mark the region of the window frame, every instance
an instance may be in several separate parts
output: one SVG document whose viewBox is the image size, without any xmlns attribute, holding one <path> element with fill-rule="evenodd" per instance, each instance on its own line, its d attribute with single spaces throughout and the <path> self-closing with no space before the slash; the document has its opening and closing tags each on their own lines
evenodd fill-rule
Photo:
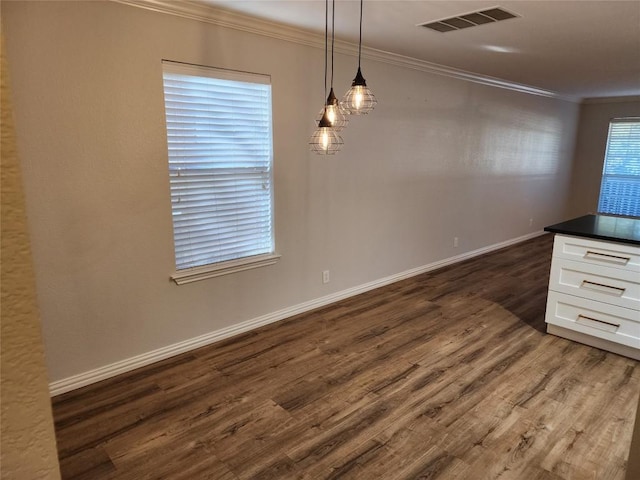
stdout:
<svg viewBox="0 0 640 480">
<path fill-rule="evenodd" d="M 281 256 L 276 252 L 275 231 L 275 215 L 273 175 L 274 164 L 273 149 L 273 109 L 270 76 L 261 74 L 184 63 L 167 60 L 162 60 L 163 104 L 165 111 L 165 132 L 167 140 L 167 157 L 170 179 L 172 175 L 172 164 L 169 135 L 169 122 L 167 110 L 167 95 L 166 74 L 176 74 L 184 76 L 207 77 L 220 80 L 269 85 L 269 126 L 268 165 L 267 170 L 269 190 L 268 194 L 270 246 L 270 251 L 254 255 L 247 255 L 227 260 L 217 261 L 201 265 L 179 268 L 178 253 L 176 246 L 176 229 L 174 207 L 172 200 L 172 223 L 174 260 L 176 264 L 174 273 L 169 276 L 176 284 L 180 285 L 246 270 L 275 264 Z M 170 182 L 169 191 L 171 195 L 175 194 L 174 186 Z M 213 169 L 222 167 L 216 167 L 214 160 L 209 168 Z"/>
<path fill-rule="evenodd" d="M 607 180 L 616 178 L 629 180 L 631 184 L 636 184 L 640 191 L 640 173 L 627 175 L 616 173 L 607 173 L 608 163 L 612 158 L 610 154 L 612 146 L 612 133 L 616 125 L 633 123 L 640 129 L 640 117 L 622 117 L 620 118 L 612 118 L 609 123 L 602 170 L 597 209 L 598 214 L 618 216 L 631 216 L 635 217 L 640 216 L 640 209 L 637 216 L 632 214 L 637 212 L 628 213 L 621 210 L 619 206 L 616 211 L 605 211 L 605 206 L 607 202 L 606 196 L 603 198 L 603 194 Z M 630 134 L 628 140 L 632 140 L 637 149 L 640 136 L 634 134 L 632 137 Z M 638 158 L 632 166 L 638 168 L 640 165 L 640 158 Z"/>
</svg>

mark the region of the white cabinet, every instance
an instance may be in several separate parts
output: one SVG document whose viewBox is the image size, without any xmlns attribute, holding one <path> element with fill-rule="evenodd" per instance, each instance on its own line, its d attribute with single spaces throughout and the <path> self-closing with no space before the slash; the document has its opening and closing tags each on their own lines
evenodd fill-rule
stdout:
<svg viewBox="0 0 640 480">
<path fill-rule="evenodd" d="M 556 234 L 554 244 L 545 320 L 550 333 L 640 360 L 640 246 Z"/>
</svg>

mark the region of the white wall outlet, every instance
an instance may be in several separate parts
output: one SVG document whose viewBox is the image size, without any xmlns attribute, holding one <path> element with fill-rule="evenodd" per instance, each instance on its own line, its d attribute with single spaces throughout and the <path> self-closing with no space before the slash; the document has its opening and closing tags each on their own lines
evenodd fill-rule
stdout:
<svg viewBox="0 0 640 480">
<path fill-rule="evenodd" d="M 330 282 L 330 271 L 328 270 L 326 270 L 322 272 L 322 281 L 325 285 L 326 284 Z"/>
<path fill-rule="evenodd" d="M 459 243 L 459 241 L 458 237 L 454 237 L 453 242 L 453 247 L 458 247 Z"/>
<path fill-rule="evenodd" d="M 533 218 L 530 218 L 529 221 L 529 226 L 532 227 L 533 225 Z"/>
</svg>

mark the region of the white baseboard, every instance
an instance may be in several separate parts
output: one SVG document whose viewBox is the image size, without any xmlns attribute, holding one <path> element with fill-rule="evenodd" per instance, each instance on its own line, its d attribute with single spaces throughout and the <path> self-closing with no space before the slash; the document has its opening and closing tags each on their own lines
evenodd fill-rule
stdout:
<svg viewBox="0 0 640 480">
<path fill-rule="evenodd" d="M 126 359 L 57 381 L 51 382 L 49 386 L 51 396 L 55 396 L 153 363 L 183 353 L 199 348 L 256 328 L 291 317 L 383 286 L 456 263 L 534 238 L 546 232 L 540 231 L 505 241 L 412 269 L 338 292 L 305 302 L 196 337 Z"/>
</svg>

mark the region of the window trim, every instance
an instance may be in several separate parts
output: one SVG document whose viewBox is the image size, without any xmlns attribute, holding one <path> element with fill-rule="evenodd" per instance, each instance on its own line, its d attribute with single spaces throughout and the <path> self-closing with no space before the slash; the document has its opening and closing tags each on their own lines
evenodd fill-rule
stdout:
<svg viewBox="0 0 640 480">
<path fill-rule="evenodd" d="M 261 267 L 275 264 L 282 257 L 278 253 L 273 253 L 241 258 L 239 259 L 180 270 L 173 273 L 170 278 L 178 285 L 181 285 L 238 272 Z"/>
</svg>

